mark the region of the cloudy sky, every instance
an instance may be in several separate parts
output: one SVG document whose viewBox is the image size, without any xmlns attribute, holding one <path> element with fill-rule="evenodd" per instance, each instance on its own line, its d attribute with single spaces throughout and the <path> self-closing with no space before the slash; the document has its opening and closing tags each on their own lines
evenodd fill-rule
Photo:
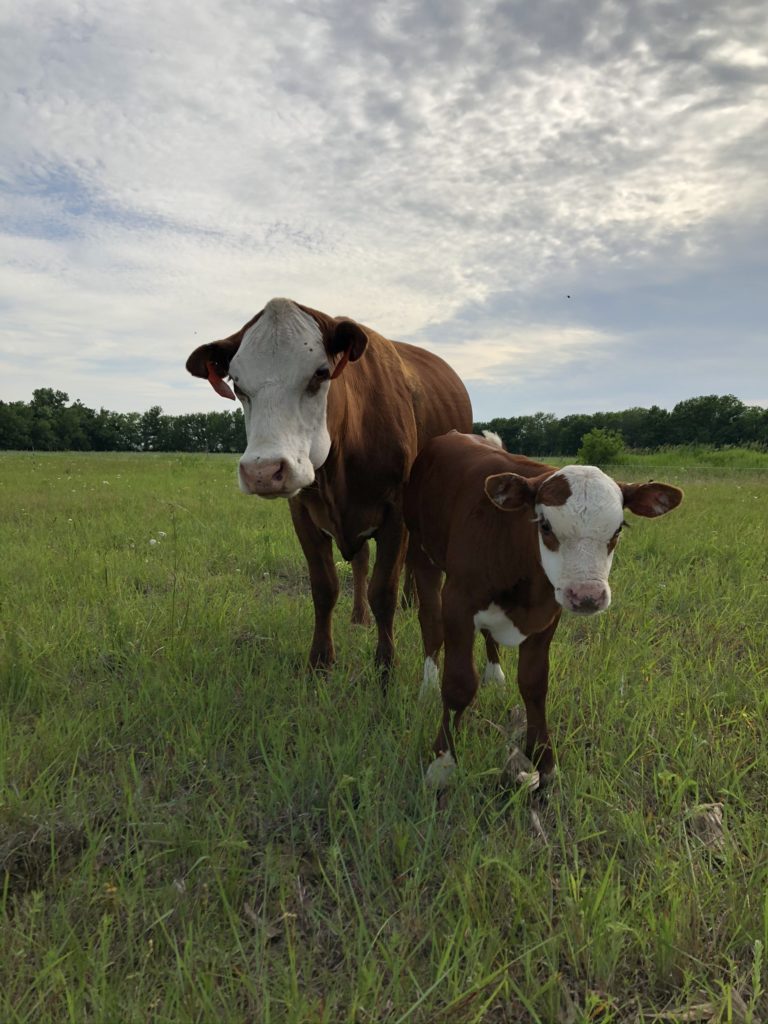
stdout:
<svg viewBox="0 0 768 1024">
<path fill-rule="evenodd" d="M 274 296 L 283 295 L 431 348 L 458 368 L 470 389 L 477 419 L 545 410 L 558 414 L 673 403 L 698 394 L 734 393 L 744 400 L 768 405 L 768 8 L 763 0 L 391 0 L 379 4 L 356 0 L 158 0 L 0 0 L 0 399 L 29 400 L 34 387 L 58 387 L 91 406 L 140 411 L 156 403 L 171 413 L 224 407 L 210 387 L 184 373 L 185 356 L 197 343 L 230 334 Z"/>
</svg>

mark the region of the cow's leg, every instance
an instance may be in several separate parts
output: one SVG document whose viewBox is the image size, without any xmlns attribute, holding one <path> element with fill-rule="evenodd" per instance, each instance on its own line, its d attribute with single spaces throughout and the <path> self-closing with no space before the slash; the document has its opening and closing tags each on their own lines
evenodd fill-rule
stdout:
<svg viewBox="0 0 768 1024">
<path fill-rule="evenodd" d="M 416 606 L 417 600 L 417 595 L 414 574 L 407 559 L 403 575 L 403 586 L 401 598 L 401 609 L 407 610 Z"/>
<path fill-rule="evenodd" d="M 445 646 L 442 691 L 443 708 L 440 727 L 434 745 L 436 757 L 427 772 L 426 783 L 440 789 L 456 765 L 456 753 L 452 731 L 458 730 L 464 712 L 474 698 L 479 684 L 473 656 L 473 647 L 475 630 L 472 618 L 456 589 L 448 581 L 442 595 Z"/>
<path fill-rule="evenodd" d="M 527 724 L 525 755 L 538 767 L 542 782 L 554 773 L 554 763 L 546 721 L 546 700 L 548 684 L 549 648 L 559 620 L 559 615 L 544 632 L 531 635 L 519 646 L 518 685 L 526 708 Z"/>
<path fill-rule="evenodd" d="M 335 653 L 332 636 L 332 612 L 339 595 L 339 584 L 334 562 L 331 538 L 313 523 L 306 507 L 298 501 L 293 500 L 289 502 L 294 527 L 306 559 L 309 572 L 315 619 L 313 639 L 309 657 L 310 668 L 323 669 L 332 665 L 335 659 Z"/>
<path fill-rule="evenodd" d="M 427 559 L 413 533 L 410 539 L 406 568 L 410 569 L 418 600 L 418 615 L 425 657 L 423 677 L 419 697 L 424 699 L 434 692 L 439 692 L 438 656 L 443 643 L 443 630 L 440 592 L 442 580 L 442 571 Z"/>
<path fill-rule="evenodd" d="M 393 506 L 376 535 L 377 551 L 374 567 L 368 590 L 369 603 L 378 628 L 378 638 L 375 660 L 382 673 L 382 682 L 386 686 L 394 657 L 393 627 L 399 580 L 405 553 L 406 533 L 400 511 Z"/>
<path fill-rule="evenodd" d="M 352 624 L 363 625 L 370 625 L 370 617 L 366 594 L 368 578 L 369 558 L 369 546 L 367 540 L 351 561 L 353 577 L 353 604 L 351 620 Z"/>
<path fill-rule="evenodd" d="M 490 683 L 503 684 L 505 681 L 505 676 L 500 666 L 499 645 L 488 630 L 484 629 L 481 631 L 485 641 L 486 651 L 486 664 L 482 681 L 484 685 Z"/>
</svg>

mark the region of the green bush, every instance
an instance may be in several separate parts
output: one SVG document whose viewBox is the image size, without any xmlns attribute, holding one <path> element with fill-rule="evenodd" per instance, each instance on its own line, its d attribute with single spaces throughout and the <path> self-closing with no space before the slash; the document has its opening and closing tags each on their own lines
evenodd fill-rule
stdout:
<svg viewBox="0 0 768 1024">
<path fill-rule="evenodd" d="M 602 466 L 619 463 L 625 446 L 622 435 L 618 432 L 600 428 L 595 428 L 582 436 L 581 445 L 577 453 L 577 460 L 580 464 Z"/>
</svg>

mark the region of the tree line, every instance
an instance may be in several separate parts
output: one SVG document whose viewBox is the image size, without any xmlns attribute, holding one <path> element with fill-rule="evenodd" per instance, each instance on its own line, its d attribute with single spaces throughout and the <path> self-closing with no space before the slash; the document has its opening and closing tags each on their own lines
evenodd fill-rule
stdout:
<svg viewBox="0 0 768 1024">
<path fill-rule="evenodd" d="M 68 404 L 70 398 L 65 392 L 48 388 L 34 390 L 31 402 L 0 402 L 0 449 L 51 451 L 62 450 L 91 451 L 178 451 L 201 452 L 242 452 L 245 433 L 242 409 L 223 412 L 195 413 L 173 416 L 164 414 L 160 406 L 154 406 L 143 413 L 118 413 L 102 408 L 97 412 L 78 401 Z"/>
<path fill-rule="evenodd" d="M 577 452 L 585 435 L 595 430 L 619 434 L 627 449 L 654 451 L 667 446 L 696 445 L 715 447 L 744 446 L 768 449 L 768 408 L 747 405 L 733 395 L 709 395 L 691 398 L 677 403 L 670 412 L 656 405 L 649 408 L 635 407 L 619 412 L 598 412 L 590 414 L 573 414 L 558 418 L 552 414 L 540 412 L 532 415 L 495 419 L 475 425 L 477 430 L 487 429 L 498 433 L 507 450 L 528 455 L 571 455 Z"/>
<path fill-rule="evenodd" d="M 102 408 L 98 412 L 77 401 L 69 404 L 69 396 L 62 391 L 44 388 L 34 390 L 31 402 L 0 402 L 0 449 L 31 450 L 241 452 L 246 442 L 242 410 L 167 416 L 158 405 L 142 413 L 116 413 Z M 475 423 L 475 430 L 489 429 L 498 433 L 508 450 L 529 455 L 571 455 L 577 451 L 585 434 L 597 429 L 619 433 L 627 449 L 654 450 L 669 445 L 750 446 L 768 449 L 768 408 L 747 405 L 733 395 L 708 395 L 684 400 L 669 411 L 654 405 L 649 408 L 634 407 L 620 412 L 566 415 L 560 418 L 545 412 Z"/>
</svg>

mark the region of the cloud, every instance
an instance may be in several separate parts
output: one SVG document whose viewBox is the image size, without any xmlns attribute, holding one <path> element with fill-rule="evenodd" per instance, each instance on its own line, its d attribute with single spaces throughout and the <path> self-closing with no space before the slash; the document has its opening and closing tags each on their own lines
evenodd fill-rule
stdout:
<svg viewBox="0 0 768 1024">
<path fill-rule="evenodd" d="M 694 288 L 707 279 L 739 294 L 741 307 L 757 310 L 731 269 L 740 238 L 765 257 L 749 226 L 765 222 L 766 105 L 768 86 L 764 5 L 741 0 L 732 3 L 581 0 L 576 3 L 394 2 L 383 7 L 335 0 L 188 5 L 137 0 L 119 7 L 102 0 L 34 0 L 9 11 L 0 58 L 0 86 L 5 112 L 0 170 L 1 342 L 6 362 L 3 398 L 28 398 L 34 358 L 55 378 L 46 382 L 93 403 L 95 390 L 119 408 L 141 408 L 158 400 L 171 411 L 212 406 L 215 400 L 182 373 L 186 353 L 201 339 L 229 334 L 274 295 L 287 295 L 330 312 L 354 316 L 391 336 L 422 340 L 457 362 L 473 384 L 524 377 L 539 389 L 542 374 L 622 350 L 627 358 L 642 358 L 633 340 L 642 332 L 662 374 L 665 303 L 698 331 Z M 124 369 L 109 372 L 129 352 L 137 364 L 127 395 Z M 659 313 L 654 327 L 647 326 L 649 306 Z"/>
</svg>

